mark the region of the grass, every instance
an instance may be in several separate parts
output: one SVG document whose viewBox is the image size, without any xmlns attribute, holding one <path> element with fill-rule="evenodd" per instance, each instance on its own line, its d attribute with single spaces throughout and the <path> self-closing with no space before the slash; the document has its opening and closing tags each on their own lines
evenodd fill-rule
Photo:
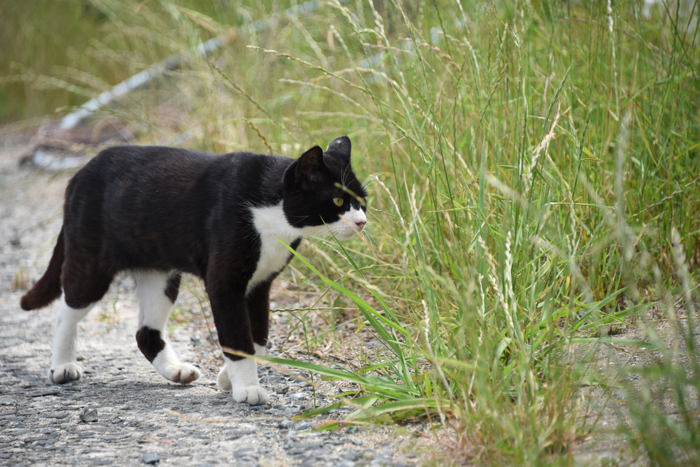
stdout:
<svg viewBox="0 0 700 467">
<path fill-rule="evenodd" d="M 696 33 L 670 5 L 645 20 L 638 2 L 453 2 L 440 0 L 417 5 L 400 2 L 326 2 L 313 14 L 281 17 L 270 29 L 259 33 L 244 25 L 290 5 L 228 7 L 195 1 L 115 2 L 93 2 L 107 20 L 93 30 L 112 41 L 88 46 L 93 58 L 85 71 L 95 77 L 87 95 L 107 88 L 97 82 L 119 80 L 105 70 L 116 66 L 124 77 L 164 57 L 237 26 L 237 38 L 225 51 L 174 72 L 160 88 L 136 93 L 111 110 L 142 133 L 144 141 L 165 141 L 188 130 L 187 146 L 221 152 L 246 149 L 296 156 L 308 146 L 348 133 L 353 141 L 353 165 L 369 186 L 369 226 L 364 239 L 345 244 L 318 242 L 305 248 L 294 264 L 358 307 L 361 325 L 370 329 L 384 346 L 361 371 L 331 369 L 304 362 L 283 362 L 362 384 L 354 419 L 378 421 L 423 416 L 452 433 L 453 461 L 490 465 L 572 465 L 575 449 L 592 427 L 584 421 L 591 408 L 580 387 L 589 384 L 622 384 L 627 390 L 630 422 L 622 425 L 632 444 L 640 446 L 654 465 L 696 462 L 700 444 L 697 412 L 700 366 L 694 335 L 697 271 L 700 260 L 700 120 L 700 61 Z M 618 344 L 661 352 L 659 363 L 639 371 L 640 383 L 596 370 L 587 358 L 599 347 Z M 686 350 L 682 359 L 656 335 L 648 313 L 653 306 L 674 324 Z M 607 333 L 626 319 L 647 329 L 646 342 L 628 342 Z M 178 109 L 176 122 L 162 126 L 159 112 L 170 107 Z M 84 74 L 74 72 L 67 78 L 75 86 Z M 682 319 L 673 304 L 681 298 Z"/>
</svg>

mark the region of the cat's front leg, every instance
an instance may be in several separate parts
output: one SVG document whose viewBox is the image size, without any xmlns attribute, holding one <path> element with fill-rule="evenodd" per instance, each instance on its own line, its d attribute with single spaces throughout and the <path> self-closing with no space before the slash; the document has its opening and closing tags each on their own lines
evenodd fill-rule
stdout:
<svg viewBox="0 0 700 467">
<path fill-rule="evenodd" d="M 226 362 L 219 371 L 217 381 L 219 389 L 223 391 L 232 391 L 232 386 L 231 381 L 229 377 Z M 255 356 L 266 356 L 266 348 L 264 345 L 254 344 L 255 352 Z"/>
<path fill-rule="evenodd" d="M 221 390 L 230 390 L 234 399 L 238 402 L 245 402 L 252 405 L 266 404 L 268 397 L 266 392 L 259 383 L 257 372 L 257 364 L 255 360 L 232 353 L 231 350 L 242 353 L 252 355 L 256 350 L 253 341 L 250 320 L 245 301 L 245 286 L 239 286 L 228 284 L 217 285 L 214 281 L 207 280 L 207 289 L 212 305 L 212 309 L 221 347 L 224 351 L 225 364 L 219 374 L 219 386 Z"/>
<path fill-rule="evenodd" d="M 231 392 L 234 400 L 238 402 L 244 402 L 253 405 L 259 405 L 266 404 L 268 400 L 268 396 L 266 390 L 259 384 L 257 373 L 257 363 L 254 359 L 246 358 L 236 361 L 232 361 L 226 358 L 226 371 L 229 376 L 231 384 Z"/>
</svg>

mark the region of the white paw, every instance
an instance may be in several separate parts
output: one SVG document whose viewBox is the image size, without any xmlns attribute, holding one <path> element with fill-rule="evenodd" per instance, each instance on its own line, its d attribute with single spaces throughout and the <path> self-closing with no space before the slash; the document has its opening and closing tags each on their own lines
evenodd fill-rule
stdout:
<svg viewBox="0 0 700 467">
<path fill-rule="evenodd" d="M 199 370 L 191 364 L 183 363 L 177 358 L 169 344 L 164 349 L 160 351 L 152 363 L 158 372 L 167 379 L 171 381 L 183 384 L 187 384 L 199 378 L 201 374 Z"/>
<path fill-rule="evenodd" d="M 200 371 L 192 365 L 185 363 L 179 363 L 178 365 L 174 365 L 166 370 L 168 374 L 167 378 L 174 382 L 183 384 L 187 384 L 192 382 L 199 378 L 201 375 Z"/>
<path fill-rule="evenodd" d="M 245 402 L 251 405 L 259 405 L 266 404 L 268 399 L 267 393 L 260 385 L 253 385 L 251 386 L 238 386 L 233 388 L 232 391 L 233 399 L 237 402 Z"/>
<path fill-rule="evenodd" d="M 231 381 L 230 381 L 227 370 L 225 364 L 221 369 L 218 375 L 218 386 L 221 391 L 231 391 L 232 387 Z"/>
<path fill-rule="evenodd" d="M 49 378 L 52 383 L 62 384 L 71 381 L 80 379 L 83 370 L 77 363 L 71 362 L 51 367 L 49 374 Z"/>
</svg>

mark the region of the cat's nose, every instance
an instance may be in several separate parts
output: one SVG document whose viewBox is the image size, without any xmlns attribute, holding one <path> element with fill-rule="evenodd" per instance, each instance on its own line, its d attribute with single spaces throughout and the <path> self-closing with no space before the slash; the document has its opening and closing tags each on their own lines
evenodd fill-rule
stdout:
<svg viewBox="0 0 700 467">
<path fill-rule="evenodd" d="M 362 221 L 360 222 L 356 222 L 356 224 L 358 231 L 362 231 L 362 230 L 366 224 L 366 222 L 362 222 Z"/>
</svg>

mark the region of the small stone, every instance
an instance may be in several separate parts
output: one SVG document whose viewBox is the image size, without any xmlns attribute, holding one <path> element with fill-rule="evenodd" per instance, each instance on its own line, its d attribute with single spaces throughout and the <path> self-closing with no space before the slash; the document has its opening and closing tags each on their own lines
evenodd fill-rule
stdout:
<svg viewBox="0 0 700 467">
<path fill-rule="evenodd" d="M 15 399 L 9 396 L 5 396 L 0 398 L 0 405 L 10 405 L 14 403 L 15 401 Z"/>
<path fill-rule="evenodd" d="M 150 432 L 158 430 L 161 427 L 150 425 L 152 426 L 141 427 L 136 430 L 138 432 Z"/>
<path fill-rule="evenodd" d="M 28 397 L 41 397 L 48 396 L 57 395 L 61 392 L 57 389 L 50 389 L 48 390 L 43 390 L 28 394 Z"/>
<path fill-rule="evenodd" d="M 227 438 L 226 439 L 230 441 L 238 439 L 244 436 L 245 436 L 256 433 L 252 430 L 233 430 L 227 434 Z"/>
<path fill-rule="evenodd" d="M 305 421 L 298 421 L 300 422 L 296 422 L 293 428 L 296 431 L 302 431 L 307 429 L 311 427 L 311 424 Z"/>
<path fill-rule="evenodd" d="M 282 376 L 278 375 L 268 375 L 263 378 L 263 382 L 268 384 L 273 383 L 279 382 L 283 379 Z"/>
<path fill-rule="evenodd" d="M 244 448 L 238 450 L 234 452 L 234 456 L 237 458 L 257 458 L 258 456 L 253 448 Z"/>
<path fill-rule="evenodd" d="M 281 429 L 288 429 L 292 428 L 295 424 L 296 423 L 288 419 L 286 419 L 279 423 L 278 428 Z"/>
<path fill-rule="evenodd" d="M 248 409 L 253 411 L 266 410 L 270 408 L 270 406 L 266 405 L 256 405 L 252 406 L 248 406 Z"/>
<path fill-rule="evenodd" d="M 55 412 L 49 412 L 43 415 L 47 418 L 60 419 L 66 418 L 68 416 L 68 412 L 62 411 L 59 411 Z"/>
<path fill-rule="evenodd" d="M 296 392 L 298 393 L 294 393 L 288 396 L 290 399 L 297 400 L 301 400 L 306 398 L 306 394 L 302 392 Z"/>
<path fill-rule="evenodd" d="M 144 453 L 142 457 L 141 461 L 145 464 L 155 465 L 159 463 L 160 459 L 160 456 L 156 454 Z"/>
<path fill-rule="evenodd" d="M 289 456 L 293 456 L 293 457 L 305 455 L 307 454 L 307 450 L 306 449 L 302 447 L 292 446 L 287 452 L 288 457 Z"/>
<path fill-rule="evenodd" d="M 287 394 L 287 393 L 289 390 L 289 386 L 284 386 L 277 388 L 276 391 L 277 394 Z"/>
<path fill-rule="evenodd" d="M 79 417 L 82 422 L 95 422 L 99 419 L 97 410 L 95 409 L 91 409 L 85 408 L 80 412 Z"/>
</svg>

